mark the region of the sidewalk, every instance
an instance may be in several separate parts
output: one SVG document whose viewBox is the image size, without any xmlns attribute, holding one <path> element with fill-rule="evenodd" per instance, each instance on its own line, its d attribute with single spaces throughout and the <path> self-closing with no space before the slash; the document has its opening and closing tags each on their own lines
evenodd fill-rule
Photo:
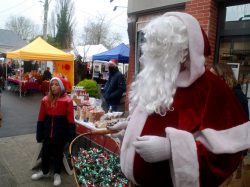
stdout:
<svg viewBox="0 0 250 187">
<path fill-rule="evenodd" d="M 30 178 L 35 171 L 31 169 L 31 163 L 33 156 L 35 153 L 37 144 L 35 140 L 35 134 L 28 134 L 24 135 L 2 138 L 0 138 L 0 186 L 3 187 L 17 187 L 15 186 L 22 187 L 53 187 L 53 176 L 48 178 L 37 181 L 32 181 Z M 62 179 L 62 183 L 59 187 L 74 187 L 75 183 L 73 177 L 74 176 L 70 176 L 63 170 L 61 175 Z"/>
</svg>

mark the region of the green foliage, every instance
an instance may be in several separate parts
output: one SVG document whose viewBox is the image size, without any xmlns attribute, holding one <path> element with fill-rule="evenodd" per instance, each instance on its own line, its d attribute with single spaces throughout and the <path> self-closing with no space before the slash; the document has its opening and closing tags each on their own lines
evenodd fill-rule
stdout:
<svg viewBox="0 0 250 187">
<path fill-rule="evenodd" d="M 61 49 L 65 49 L 70 48 L 73 36 L 73 8 L 74 6 L 73 1 L 69 0 L 58 0 L 58 6 L 57 11 L 58 9 L 57 16 L 57 32 L 55 40 L 56 43 L 58 43 Z"/>
<path fill-rule="evenodd" d="M 79 86 L 84 87 L 89 94 L 90 97 L 100 98 L 100 94 L 97 83 L 96 81 L 89 79 L 84 79 L 84 80 L 79 82 L 76 86 Z"/>
<path fill-rule="evenodd" d="M 47 35 L 47 43 L 48 43 L 53 46 L 57 48 L 60 48 L 60 44 L 56 42 L 56 41 L 55 37 L 53 37 L 49 35 Z"/>
</svg>

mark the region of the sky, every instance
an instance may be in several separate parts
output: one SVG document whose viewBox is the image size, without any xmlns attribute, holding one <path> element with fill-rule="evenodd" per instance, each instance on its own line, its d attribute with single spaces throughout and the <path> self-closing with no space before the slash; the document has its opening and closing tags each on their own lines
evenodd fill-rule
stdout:
<svg viewBox="0 0 250 187">
<path fill-rule="evenodd" d="M 75 7 L 74 15 L 75 25 L 75 34 L 74 38 L 76 45 L 80 42 L 80 38 L 83 28 L 86 23 L 88 19 L 95 19 L 97 15 L 105 15 L 106 19 L 110 26 L 111 31 L 120 33 L 122 36 L 122 42 L 128 45 L 127 24 L 127 6 L 128 0 L 114 0 L 111 4 L 109 0 L 73 0 Z M 43 16 L 44 12 L 43 4 L 44 0 L 0 0 L 0 29 L 5 29 L 5 24 L 10 16 L 23 16 L 30 19 L 37 25 L 39 25 L 40 33 L 42 33 Z M 56 5 L 56 0 L 49 0 L 49 6 L 48 21 L 50 20 L 50 16 L 52 11 Z M 114 12 L 113 10 L 115 6 L 120 6 Z"/>
</svg>

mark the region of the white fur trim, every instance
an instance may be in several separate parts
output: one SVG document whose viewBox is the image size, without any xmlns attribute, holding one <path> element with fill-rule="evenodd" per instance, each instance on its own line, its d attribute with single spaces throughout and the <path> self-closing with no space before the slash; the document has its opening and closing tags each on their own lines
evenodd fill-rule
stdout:
<svg viewBox="0 0 250 187">
<path fill-rule="evenodd" d="M 186 131 L 176 129 L 168 127 L 167 129 L 166 127 L 166 135 L 170 140 L 171 147 L 172 157 L 170 161 L 170 168 L 173 185 L 176 187 L 199 187 L 199 167 L 197 153 L 197 149 L 196 144 L 194 138 L 192 134 Z"/>
<path fill-rule="evenodd" d="M 133 171 L 135 152 L 135 148 L 133 144 L 134 141 L 136 141 L 136 137 L 140 135 L 142 131 L 148 115 L 145 111 L 141 110 L 140 107 L 137 107 L 131 116 L 130 120 L 129 120 L 122 144 L 121 150 L 120 159 L 121 168 L 125 176 L 131 180 L 136 184 L 137 184 L 134 178 Z"/>
<path fill-rule="evenodd" d="M 63 83 L 60 78 L 56 77 L 53 77 L 50 81 L 50 85 L 53 80 L 57 80 L 59 85 L 61 89 L 62 94 L 64 91 L 65 93 L 65 88 L 63 84 Z"/>
<path fill-rule="evenodd" d="M 229 129 L 218 131 L 211 129 L 208 128 L 201 131 L 196 132 L 194 136 L 195 136 L 196 141 L 200 141 L 208 150 L 216 154 L 229 153 L 235 153 L 250 148 L 250 123 L 249 121 L 245 123 Z"/>
<path fill-rule="evenodd" d="M 188 68 L 180 73 L 178 77 L 177 76 L 176 85 L 178 87 L 187 87 L 189 86 L 202 75 L 205 71 L 204 62 L 205 64 L 204 49 L 204 42 L 202 33 L 199 22 L 192 16 L 189 14 L 178 12 L 168 12 L 170 13 L 165 13 L 164 16 L 174 16 L 178 18 L 186 25 L 188 33 L 189 46 L 190 66 L 188 70 Z"/>
</svg>

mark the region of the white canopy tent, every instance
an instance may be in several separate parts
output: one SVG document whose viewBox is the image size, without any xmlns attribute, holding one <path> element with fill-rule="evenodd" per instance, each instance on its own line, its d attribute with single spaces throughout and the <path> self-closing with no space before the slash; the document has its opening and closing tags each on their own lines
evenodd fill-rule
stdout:
<svg viewBox="0 0 250 187">
<path fill-rule="evenodd" d="M 98 53 L 99 53 L 109 50 L 101 44 L 97 44 L 99 45 L 90 45 L 76 46 L 73 50 L 72 49 L 70 53 L 74 55 L 76 57 L 78 55 L 80 55 L 83 59 L 84 62 L 92 62 L 92 56 Z"/>
</svg>

